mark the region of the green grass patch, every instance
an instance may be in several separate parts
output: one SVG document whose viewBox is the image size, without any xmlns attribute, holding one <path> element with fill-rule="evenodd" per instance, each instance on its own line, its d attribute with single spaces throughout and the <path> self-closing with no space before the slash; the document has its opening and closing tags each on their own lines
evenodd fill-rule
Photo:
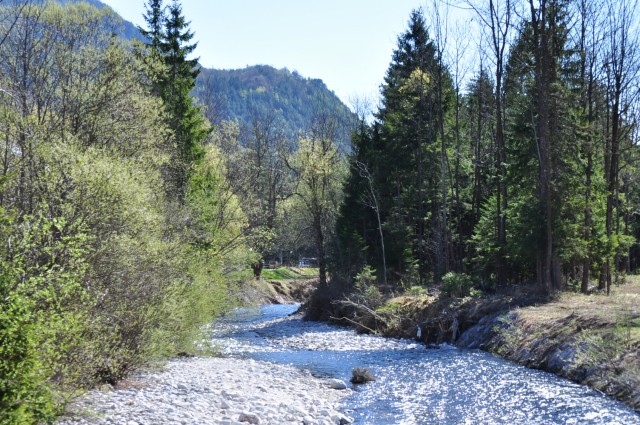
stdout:
<svg viewBox="0 0 640 425">
<path fill-rule="evenodd" d="M 405 307 L 402 302 L 396 301 L 389 301 L 382 306 L 376 309 L 377 314 L 387 314 L 396 315 L 402 313 Z"/>
<path fill-rule="evenodd" d="M 318 268 L 306 268 L 284 267 L 280 267 L 275 269 L 263 269 L 262 274 L 262 278 L 266 280 L 286 280 L 305 279 L 309 279 L 314 278 L 318 276 Z"/>
</svg>

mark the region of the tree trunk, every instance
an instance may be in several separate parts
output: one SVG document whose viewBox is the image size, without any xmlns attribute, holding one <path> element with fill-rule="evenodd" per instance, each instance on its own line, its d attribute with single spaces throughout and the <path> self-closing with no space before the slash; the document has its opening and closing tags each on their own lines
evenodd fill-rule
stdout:
<svg viewBox="0 0 640 425">
<path fill-rule="evenodd" d="M 537 143 L 539 164 L 539 187 L 542 212 L 545 219 L 545 231 L 544 260 L 541 280 L 544 290 L 548 293 L 560 286 L 555 273 L 553 273 L 555 257 L 554 250 L 553 201 L 551 180 L 552 176 L 550 156 L 551 144 L 550 111 L 549 101 L 551 92 L 553 63 L 551 40 L 551 34 L 554 30 L 549 25 L 547 18 L 547 2 L 544 0 L 540 2 L 539 16 L 532 0 L 530 0 L 531 13 L 535 44 L 535 67 L 537 107 L 536 139 Z"/>
<path fill-rule="evenodd" d="M 313 219 L 313 230 L 315 234 L 315 241 L 318 258 L 319 278 L 319 282 L 320 286 L 327 286 L 326 256 L 324 239 L 325 237 L 322 226 L 321 214 L 322 210 L 318 204 L 314 202 L 315 206 L 315 211 Z"/>
<path fill-rule="evenodd" d="M 261 259 L 251 265 L 253 272 L 253 273 L 255 280 L 259 280 L 261 278 L 261 274 L 264 267 L 264 261 Z"/>
<path fill-rule="evenodd" d="M 586 175 L 587 182 L 586 180 L 585 206 L 584 213 L 585 218 L 584 223 L 584 239 L 587 244 L 587 254 L 583 260 L 582 271 L 581 292 L 584 294 L 588 293 L 588 287 L 590 279 L 590 272 L 591 256 L 589 244 L 591 239 L 591 205 L 590 201 L 591 195 L 593 156 L 589 147 L 587 162 Z"/>
</svg>

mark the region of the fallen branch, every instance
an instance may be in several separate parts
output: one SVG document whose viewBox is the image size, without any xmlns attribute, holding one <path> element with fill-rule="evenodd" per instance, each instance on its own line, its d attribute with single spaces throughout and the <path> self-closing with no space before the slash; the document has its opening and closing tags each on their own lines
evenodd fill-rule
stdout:
<svg viewBox="0 0 640 425">
<path fill-rule="evenodd" d="M 334 301 L 333 303 L 352 307 L 356 309 L 364 310 L 366 313 L 370 314 L 373 318 L 382 322 L 386 324 L 386 319 L 378 314 L 377 312 L 369 307 L 361 303 L 353 301 L 349 298 L 344 298 L 346 299 Z"/>
<path fill-rule="evenodd" d="M 336 317 L 330 316 L 330 319 L 337 320 L 346 320 L 356 326 L 359 326 L 365 329 L 374 334 L 378 333 L 374 330 L 364 325 L 363 324 L 353 320 L 346 317 L 342 317 L 338 318 Z"/>
</svg>

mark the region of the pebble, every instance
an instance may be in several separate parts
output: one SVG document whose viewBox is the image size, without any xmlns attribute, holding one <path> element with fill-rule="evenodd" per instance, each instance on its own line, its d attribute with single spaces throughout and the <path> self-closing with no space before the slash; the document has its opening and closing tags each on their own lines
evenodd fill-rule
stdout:
<svg viewBox="0 0 640 425">
<path fill-rule="evenodd" d="M 240 358 L 210 357 L 171 360 L 161 372 L 140 374 L 134 377 L 128 389 L 95 390 L 69 404 L 66 415 L 58 420 L 57 425 L 104 425 L 111 424 L 144 425 L 194 424 L 205 425 L 243 425 L 252 424 L 263 425 L 293 423 L 300 424 L 339 424 L 349 423 L 353 421 L 338 410 L 341 399 L 352 393 L 343 382 L 345 390 L 336 390 L 338 380 L 316 378 L 308 372 L 291 366 Z"/>
</svg>

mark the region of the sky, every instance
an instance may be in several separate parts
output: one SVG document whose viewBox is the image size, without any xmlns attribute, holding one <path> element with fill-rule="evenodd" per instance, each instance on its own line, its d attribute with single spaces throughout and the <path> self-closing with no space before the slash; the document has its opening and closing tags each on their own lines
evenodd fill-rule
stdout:
<svg viewBox="0 0 640 425">
<path fill-rule="evenodd" d="M 195 53 L 203 67 L 221 69 L 235 69 L 258 64 L 295 70 L 304 77 L 319 78 L 349 106 L 355 98 L 367 98 L 375 103 L 399 35 L 405 31 L 412 10 L 426 5 L 427 0 L 182 0 L 183 14 L 188 21 L 198 43 Z M 102 0 L 127 20 L 143 26 L 144 0 Z"/>
</svg>

